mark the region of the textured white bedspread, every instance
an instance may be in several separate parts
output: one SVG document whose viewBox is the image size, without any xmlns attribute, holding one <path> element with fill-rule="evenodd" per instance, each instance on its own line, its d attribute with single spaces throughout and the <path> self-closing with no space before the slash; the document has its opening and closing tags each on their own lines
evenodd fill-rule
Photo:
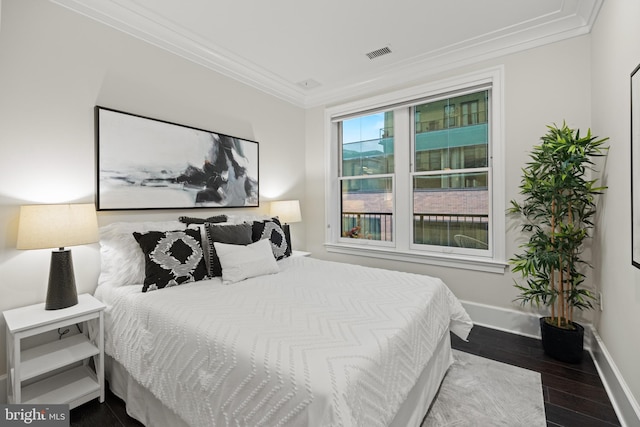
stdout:
<svg viewBox="0 0 640 427">
<path fill-rule="evenodd" d="M 459 302 L 441 280 L 425 276 L 302 258 L 289 258 L 279 262 L 281 272 L 224 286 L 218 278 L 142 294 L 140 286 L 113 287 L 102 283 L 95 295 L 106 303 L 105 351 L 125 367 L 133 377 L 192 426 L 384 426 L 389 424 L 431 356 L 437 343 L 449 328 L 465 340 L 473 325 Z"/>
</svg>

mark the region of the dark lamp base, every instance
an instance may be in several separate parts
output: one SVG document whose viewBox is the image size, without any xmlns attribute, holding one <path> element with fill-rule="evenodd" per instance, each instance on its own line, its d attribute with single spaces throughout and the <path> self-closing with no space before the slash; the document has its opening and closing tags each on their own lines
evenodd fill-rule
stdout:
<svg viewBox="0 0 640 427">
<path fill-rule="evenodd" d="M 69 249 L 63 249 L 52 252 L 48 287 L 45 305 L 45 310 L 56 310 L 76 305 L 78 301 L 71 252 Z"/>
</svg>

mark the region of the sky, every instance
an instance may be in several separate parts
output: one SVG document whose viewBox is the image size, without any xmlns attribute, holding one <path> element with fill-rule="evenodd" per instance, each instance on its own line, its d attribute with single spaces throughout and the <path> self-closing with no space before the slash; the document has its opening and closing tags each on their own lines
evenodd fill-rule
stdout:
<svg viewBox="0 0 640 427">
<path fill-rule="evenodd" d="M 347 143 L 370 140 L 373 139 L 379 139 L 381 135 L 381 130 L 384 126 L 384 112 L 369 115 L 346 120 L 343 121 L 343 143 Z"/>
</svg>

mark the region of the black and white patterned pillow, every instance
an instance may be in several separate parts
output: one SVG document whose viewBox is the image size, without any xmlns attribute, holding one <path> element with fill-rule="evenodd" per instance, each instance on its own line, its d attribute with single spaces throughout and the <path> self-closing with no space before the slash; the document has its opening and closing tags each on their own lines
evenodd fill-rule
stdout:
<svg viewBox="0 0 640 427">
<path fill-rule="evenodd" d="M 199 230 L 191 229 L 162 232 L 160 231 L 152 231 L 145 233 L 134 232 L 133 234 L 145 255 L 145 277 L 142 292 L 145 292 L 205 279 L 207 274 Z"/>
<path fill-rule="evenodd" d="M 209 266 L 210 264 L 209 276 L 214 277 L 218 277 L 222 276 L 222 269 L 220 261 L 213 243 L 216 242 L 225 244 L 244 245 L 253 243 L 252 236 L 252 225 L 247 223 L 230 225 L 221 225 L 206 223 L 205 227 L 209 244 Z"/>
<path fill-rule="evenodd" d="M 271 218 L 273 219 L 262 221 L 254 221 L 252 228 L 252 236 L 253 242 L 264 239 L 268 239 L 270 240 L 273 253 L 276 260 L 280 260 L 291 255 L 291 248 L 287 241 L 287 239 L 280 222 L 277 218 Z"/>
</svg>

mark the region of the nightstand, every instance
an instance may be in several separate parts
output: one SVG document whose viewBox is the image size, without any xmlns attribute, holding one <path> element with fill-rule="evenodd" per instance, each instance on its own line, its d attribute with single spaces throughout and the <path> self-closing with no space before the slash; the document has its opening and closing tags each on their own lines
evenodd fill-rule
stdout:
<svg viewBox="0 0 640 427">
<path fill-rule="evenodd" d="M 67 308 L 56 310 L 44 310 L 44 303 L 8 310 L 3 312 L 6 323 L 7 359 L 7 399 L 10 404 L 26 403 L 31 404 L 69 404 L 70 409 L 98 397 L 100 402 L 104 402 L 104 327 L 103 316 L 105 305 L 89 294 L 78 295 L 78 304 Z M 83 332 L 24 350 L 21 349 L 21 340 L 59 328 L 70 327 L 82 323 Z M 96 337 L 89 338 L 89 322 Z M 89 362 L 93 357 L 93 367 Z"/>
</svg>

